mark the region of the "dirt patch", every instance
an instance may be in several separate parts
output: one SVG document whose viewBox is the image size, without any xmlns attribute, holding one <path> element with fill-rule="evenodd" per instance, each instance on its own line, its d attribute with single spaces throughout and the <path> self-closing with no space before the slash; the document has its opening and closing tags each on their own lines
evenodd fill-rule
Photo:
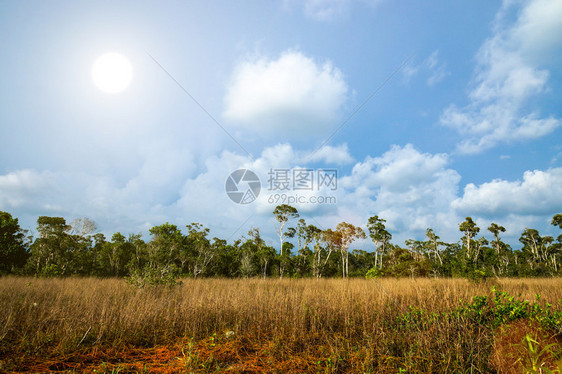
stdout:
<svg viewBox="0 0 562 374">
<path fill-rule="evenodd" d="M 500 326 L 496 332 L 494 339 L 493 351 L 491 357 L 491 364 L 499 373 L 504 374 L 536 372 L 549 372 L 546 370 L 557 370 L 562 368 L 562 337 L 554 333 L 541 328 L 536 322 L 526 319 L 509 324 Z M 537 371 L 530 371 L 531 367 Z M 557 374 L 561 371 L 553 371 Z"/>
</svg>

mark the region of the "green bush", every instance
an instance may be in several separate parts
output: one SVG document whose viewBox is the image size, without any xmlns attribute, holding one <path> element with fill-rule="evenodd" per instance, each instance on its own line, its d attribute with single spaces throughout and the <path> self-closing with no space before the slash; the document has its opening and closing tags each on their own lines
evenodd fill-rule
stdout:
<svg viewBox="0 0 562 374">
<path fill-rule="evenodd" d="M 143 288 L 147 286 L 165 285 L 172 286 L 182 284 L 178 280 L 180 272 L 175 266 L 170 266 L 160 269 L 155 268 L 148 266 L 144 267 L 144 268 L 133 271 L 126 279 L 127 282 L 139 288 Z"/>
<path fill-rule="evenodd" d="M 383 273 L 381 269 L 374 267 L 370 269 L 369 269 L 365 276 L 366 279 L 378 278 L 382 277 Z"/>
</svg>

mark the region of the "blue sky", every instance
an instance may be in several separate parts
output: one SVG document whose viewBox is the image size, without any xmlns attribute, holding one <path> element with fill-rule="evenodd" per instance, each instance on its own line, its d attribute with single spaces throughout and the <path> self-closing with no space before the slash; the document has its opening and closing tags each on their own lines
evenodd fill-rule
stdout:
<svg viewBox="0 0 562 374">
<path fill-rule="evenodd" d="M 287 0 L 283 1 L 90 2 L 70 1 L 42 2 L 1 1 L 0 6 L 0 72 L 0 209 L 19 217 L 24 228 L 34 228 L 37 216 L 90 217 L 109 236 L 113 231 L 146 233 L 150 227 L 169 221 L 182 227 L 194 221 L 211 228 L 212 235 L 232 240 L 245 234 L 251 227 L 258 227 L 275 244 L 271 197 L 280 191 L 268 191 L 268 172 L 272 169 L 338 169 L 338 190 L 284 191 L 288 195 L 300 194 L 307 200 L 296 205 L 308 222 L 327 229 L 344 220 L 364 227 L 369 216 L 381 215 L 398 244 L 409 238 L 423 239 L 426 228 L 431 227 L 446 241 L 459 240 L 458 224 L 471 215 L 489 238 L 485 229 L 493 221 L 508 228 L 504 236 L 514 247 L 524 227 L 538 228 L 543 234 L 559 235 L 549 222 L 553 215 L 562 212 L 562 105 L 562 2 L 555 0 L 515 1 L 479 1 Z M 117 52 L 130 60 L 134 77 L 126 90 L 116 94 L 103 93 L 92 81 L 91 68 L 97 58 L 107 52 Z M 225 181 L 232 170 L 250 168 L 261 178 L 262 190 L 255 202 L 243 205 L 232 202 L 225 192 Z M 310 203 L 310 197 L 334 196 L 337 202 L 328 204 Z"/>
</svg>

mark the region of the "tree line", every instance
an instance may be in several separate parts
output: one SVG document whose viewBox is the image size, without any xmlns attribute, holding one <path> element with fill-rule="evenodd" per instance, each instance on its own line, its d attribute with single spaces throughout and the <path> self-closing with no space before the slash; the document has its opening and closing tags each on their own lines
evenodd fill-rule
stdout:
<svg viewBox="0 0 562 374">
<path fill-rule="evenodd" d="M 445 243 L 431 228 L 427 228 L 425 240 L 406 240 L 403 246 L 392 243 L 392 235 L 386 228 L 384 219 L 377 216 L 368 218 L 367 230 L 346 222 L 339 223 L 335 228 L 321 229 L 301 218 L 296 208 L 285 204 L 277 206 L 273 212 L 279 242 L 278 249 L 266 243 L 257 227 L 232 243 L 216 237 L 211 238 L 209 229 L 198 223 L 187 224 L 183 230 L 169 222 L 149 229 L 150 240 L 144 241 L 141 234 L 113 234 L 109 240 L 102 234 L 92 220 L 83 217 L 68 223 L 63 217 L 40 216 L 37 220 L 37 237 L 32 237 L 9 212 L 0 212 L 0 274 L 19 274 L 42 276 L 74 276 L 129 277 L 147 274 L 158 277 L 316 277 L 438 277 L 466 277 L 470 278 L 544 276 L 561 275 L 562 237 L 542 236 L 536 229 L 526 228 L 519 238 L 521 248 L 513 249 L 500 238 L 507 229 L 493 222 L 487 229 L 489 241 L 470 216 L 458 225 L 461 237 L 457 243 Z M 369 237 L 373 241 L 372 251 L 352 249 L 353 242 Z M 562 214 L 555 214 L 551 224 L 562 229 Z"/>
</svg>

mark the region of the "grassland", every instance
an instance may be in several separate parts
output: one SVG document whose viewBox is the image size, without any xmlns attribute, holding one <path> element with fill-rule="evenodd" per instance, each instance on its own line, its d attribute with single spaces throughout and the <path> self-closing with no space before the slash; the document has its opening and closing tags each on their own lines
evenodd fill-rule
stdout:
<svg viewBox="0 0 562 374">
<path fill-rule="evenodd" d="M 471 283 L 462 279 L 297 280 L 219 279 L 184 280 L 181 286 L 158 286 L 139 289 L 120 279 L 75 278 L 51 279 L 0 277 L 0 371 L 137 372 L 227 372 L 416 373 L 457 373 L 522 372 L 531 365 L 542 365 L 542 369 L 556 370 L 561 351 L 562 279 L 507 279 L 481 283 Z M 533 356 L 527 345 L 540 350 Z"/>
</svg>

